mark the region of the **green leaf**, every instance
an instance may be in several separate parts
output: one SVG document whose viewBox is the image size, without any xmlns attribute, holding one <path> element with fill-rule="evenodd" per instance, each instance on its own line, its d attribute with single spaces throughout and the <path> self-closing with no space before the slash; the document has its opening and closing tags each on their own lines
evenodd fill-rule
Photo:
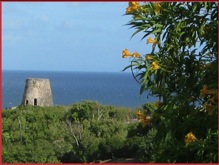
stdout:
<svg viewBox="0 0 219 165">
<path fill-rule="evenodd" d="M 140 89 L 140 95 L 142 95 L 142 94 L 145 90 L 145 84 L 142 84 L 141 88 Z"/>
<path fill-rule="evenodd" d="M 144 30 L 145 29 L 140 29 L 136 31 L 132 34 L 131 38 L 132 38 L 138 33 Z"/>
<path fill-rule="evenodd" d="M 197 4 L 194 3 L 193 5 L 192 12 L 196 12 L 195 11 L 197 7 Z"/>
<path fill-rule="evenodd" d="M 129 65 L 122 70 L 123 71 L 124 71 L 133 66 L 131 65 Z"/>
<path fill-rule="evenodd" d="M 162 29 L 160 28 L 158 29 L 157 29 L 153 31 L 152 31 L 151 35 L 152 34 L 160 33 Z"/>
<path fill-rule="evenodd" d="M 156 26 L 158 28 L 162 28 L 164 26 L 161 24 L 157 24 L 153 25 Z"/>
</svg>

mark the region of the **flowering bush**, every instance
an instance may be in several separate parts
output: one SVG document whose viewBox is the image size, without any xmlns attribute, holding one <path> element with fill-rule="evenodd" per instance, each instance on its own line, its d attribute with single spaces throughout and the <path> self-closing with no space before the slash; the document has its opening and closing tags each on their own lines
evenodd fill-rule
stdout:
<svg viewBox="0 0 219 165">
<path fill-rule="evenodd" d="M 144 2 L 140 3 L 136 2 L 130 2 L 126 10 L 126 15 L 131 15 L 132 18 L 127 25 L 136 30 L 131 37 L 140 32 L 145 32 L 141 40 L 146 40 L 146 44 L 152 44 L 151 51 L 145 52 L 145 54 L 136 53 L 130 53 L 127 49 L 123 49 L 122 58 L 130 58 L 130 65 L 124 68 L 125 70 L 130 68 L 134 77 L 141 85 L 140 92 L 148 91 L 150 95 L 158 97 L 157 107 L 151 113 L 151 119 L 147 121 L 142 112 L 138 112 L 139 119 L 143 122 L 144 125 L 154 121 L 153 127 L 157 129 L 157 133 L 154 144 L 155 147 L 154 154 L 149 161 L 158 162 L 218 162 L 218 117 L 218 68 L 218 2 L 212 2 Z"/>
</svg>

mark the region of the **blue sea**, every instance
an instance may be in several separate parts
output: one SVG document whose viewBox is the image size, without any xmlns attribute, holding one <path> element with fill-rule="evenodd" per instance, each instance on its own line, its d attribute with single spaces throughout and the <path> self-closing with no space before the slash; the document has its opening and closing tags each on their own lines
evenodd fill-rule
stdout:
<svg viewBox="0 0 219 165">
<path fill-rule="evenodd" d="M 147 97 L 147 92 L 140 96 L 139 94 L 140 86 L 132 77 L 131 73 L 121 72 L 116 73 L 102 72 L 85 72 L 43 71 L 2 71 L 2 108 L 8 108 L 20 105 L 22 100 L 25 84 L 26 78 L 47 78 L 50 80 L 51 90 L 52 88 L 53 101 L 55 105 L 69 105 L 86 100 L 93 101 L 97 102 L 101 104 L 135 108 L 141 107 L 141 105 L 150 102 L 156 101 L 157 99 L 153 97 Z"/>
</svg>

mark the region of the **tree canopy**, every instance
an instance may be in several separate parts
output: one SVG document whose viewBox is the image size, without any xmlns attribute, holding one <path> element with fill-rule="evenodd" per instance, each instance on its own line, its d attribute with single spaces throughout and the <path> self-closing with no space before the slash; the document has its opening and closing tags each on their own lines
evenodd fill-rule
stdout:
<svg viewBox="0 0 219 165">
<path fill-rule="evenodd" d="M 147 90 L 153 96 L 159 97 L 156 107 L 151 108 L 152 117 L 148 120 L 145 119 L 141 121 L 146 124 L 153 124 L 157 131 L 156 141 L 154 143 L 154 154 L 150 155 L 151 161 L 160 162 L 218 162 L 218 101 L 218 2 L 129 2 L 125 15 L 130 15 L 132 19 L 126 24 L 135 30 L 132 37 L 139 33 L 143 35 L 141 39 L 147 44 L 151 44 L 151 50 L 141 53 L 137 52 L 131 53 L 127 48 L 122 51 L 122 58 L 130 58 L 130 65 L 124 68 L 125 70 L 130 68 L 135 79 L 141 85 L 140 94 Z M 142 118 L 148 117 L 142 111 L 137 114 Z"/>
</svg>

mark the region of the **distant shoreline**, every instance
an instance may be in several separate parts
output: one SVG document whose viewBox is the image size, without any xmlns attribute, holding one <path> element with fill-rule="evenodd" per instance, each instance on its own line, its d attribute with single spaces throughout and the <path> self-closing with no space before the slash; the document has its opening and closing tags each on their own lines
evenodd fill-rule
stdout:
<svg viewBox="0 0 219 165">
<path fill-rule="evenodd" d="M 127 107 L 138 107 L 143 104 L 147 102 L 151 102 L 156 100 L 157 98 L 151 96 L 147 97 L 148 92 L 147 91 L 141 96 L 139 92 L 140 88 L 140 84 L 135 81 L 131 74 L 123 72 L 93 72 L 59 71 L 29 71 L 19 70 L 15 71 L 11 70 L 3 70 L 2 75 L 2 108 L 11 107 L 21 104 L 25 87 L 25 83 L 27 78 L 46 78 L 50 80 L 52 91 L 53 101 L 55 105 L 69 105 L 69 104 L 86 100 L 98 101 L 99 103 L 104 104 Z"/>
</svg>

